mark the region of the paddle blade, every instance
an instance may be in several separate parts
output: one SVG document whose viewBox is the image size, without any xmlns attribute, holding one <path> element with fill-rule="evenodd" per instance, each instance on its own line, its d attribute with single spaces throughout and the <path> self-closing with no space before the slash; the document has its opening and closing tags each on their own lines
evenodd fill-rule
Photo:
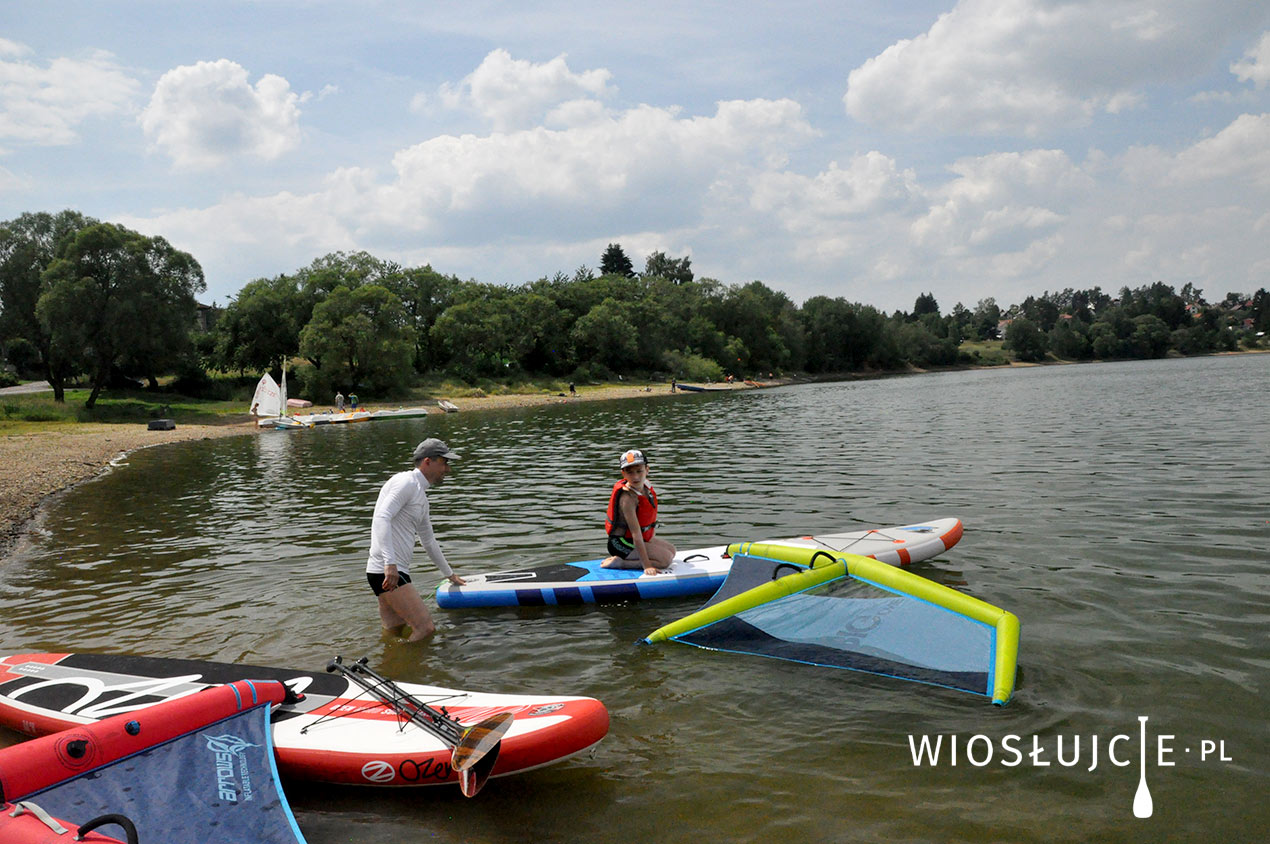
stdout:
<svg viewBox="0 0 1270 844">
<path fill-rule="evenodd" d="M 466 797 L 473 797 L 479 792 L 488 779 L 497 761 L 502 743 L 494 745 L 490 751 L 474 764 L 459 773 L 459 781 L 462 794 Z"/>
<path fill-rule="evenodd" d="M 451 763 L 454 770 L 461 773 L 472 767 L 497 746 L 510 727 L 514 717 L 511 712 L 503 712 L 495 715 L 465 729 L 453 750 Z"/>
</svg>

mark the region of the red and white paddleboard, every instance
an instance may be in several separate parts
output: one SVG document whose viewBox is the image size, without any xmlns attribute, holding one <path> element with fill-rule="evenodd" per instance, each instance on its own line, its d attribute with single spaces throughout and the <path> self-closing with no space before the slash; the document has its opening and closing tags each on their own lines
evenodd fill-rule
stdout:
<svg viewBox="0 0 1270 844">
<path fill-rule="evenodd" d="M 402 718 L 395 709 L 370 697 L 363 689 L 342 675 L 201 661 L 102 654 L 41 654 L 0 656 L 0 724 L 31 736 L 46 734 L 240 680 L 279 680 L 305 697 L 301 702 L 279 706 L 272 715 L 273 739 L 280 774 L 299 780 L 378 786 L 413 786 L 458 783 L 459 775 L 451 768 L 451 746 L 421 727 Z M 598 743 L 608 732 L 609 716 L 603 704 L 593 698 L 508 695 L 465 691 L 410 683 L 398 683 L 410 695 L 467 726 L 505 711 L 515 718 L 504 738 L 491 776 L 498 777 L 557 763 Z"/>
</svg>

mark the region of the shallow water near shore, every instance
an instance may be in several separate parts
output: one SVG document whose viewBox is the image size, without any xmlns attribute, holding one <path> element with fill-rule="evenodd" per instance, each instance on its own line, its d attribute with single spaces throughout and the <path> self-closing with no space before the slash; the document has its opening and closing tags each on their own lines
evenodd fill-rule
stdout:
<svg viewBox="0 0 1270 844">
<path fill-rule="evenodd" d="M 308 668 L 335 655 L 362 656 L 399 679 L 505 692 L 585 694 L 604 700 L 612 716 L 611 734 L 594 751 L 551 768 L 493 781 L 472 801 L 452 789 L 387 791 L 288 784 L 288 793 L 308 842 L 732 841 L 1259 841 L 1270 821 L 1265 702 L 1270 572 L 1270 355 L 943 373 L 870 381 L 446 415 L 149 448 L 58 500 L 30 549 L 0 570 L 0 652 L 100 650 Z M 662 534 L 683 548 L 959 516 L 967 529 L 959 546 L 911 570 L 1014 612 L 1022 620 L 1020 681 L 1011 705 L 999 709 L 972 695 L 889 679 L 670 645 L 636 646 L 638 638 L 699 606 L 699 599 L 597 608 L 437 611 L 440 635 L 421 646 L 383 639 L 362 572 L 377 489 L 424 436 L 441 436 L 464 456 L 431 500 L 438 536 L 459 573 L 601 556 L 604 503 L 621 449 L 644 447 L 663 506 Z M 1145 773 L 1155 805 L 1151 818 L 1134 818 L 1142 716 L 1148 717 Z M 909 743 L 944 736 L 940 764 L 915 765 Z M 425 592 L 436 576 L 420 552 L 413 573 Z"/>
</svg>

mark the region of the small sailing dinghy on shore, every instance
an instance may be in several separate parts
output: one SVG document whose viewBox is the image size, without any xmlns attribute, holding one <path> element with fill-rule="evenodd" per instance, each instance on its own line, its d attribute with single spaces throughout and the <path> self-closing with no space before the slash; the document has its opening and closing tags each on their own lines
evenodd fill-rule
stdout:
<svg viewBox="0 0 1270 844">
<path fill-rule="evenodd" d="M 280 386 L 267 371 L 259 381 L 249 411 L 257 417 L 258 427 L 279 430 L 293 430 L 311 427 L 310 423 L 301 421 L 299 417 L 288 416 L 289 402 L 287 397 L 286 376 L 286 364 L 284 360 L 282 370 L 282 381 Z"/>
</svg>

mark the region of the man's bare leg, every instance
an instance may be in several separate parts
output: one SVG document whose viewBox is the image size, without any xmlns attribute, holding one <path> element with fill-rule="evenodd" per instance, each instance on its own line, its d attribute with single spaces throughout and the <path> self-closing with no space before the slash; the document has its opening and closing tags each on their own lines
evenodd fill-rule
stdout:
<svg viewBox="0 0 1270 844">
<path fill-rule="evenodd" d="M 394 627 L 399 627 L 403 623 L 412 629 L 407 641 L 418 641 L 433 635 L 435 627 L 427 608 L 413 584 L 403 584 L 392 590 L 382 593 L 379 597 L 381 620 L 389 630 L 389 622 L 395 621 Z"/>
<path fill-rule="evenodd" d="M 395 636 L 404 636 L 405 622 L 397 613 L 396 614 L 381 595 L 378 601 L 379 612 L 381 619 L 381 623 L 384 633 Z"/>
</svg>

